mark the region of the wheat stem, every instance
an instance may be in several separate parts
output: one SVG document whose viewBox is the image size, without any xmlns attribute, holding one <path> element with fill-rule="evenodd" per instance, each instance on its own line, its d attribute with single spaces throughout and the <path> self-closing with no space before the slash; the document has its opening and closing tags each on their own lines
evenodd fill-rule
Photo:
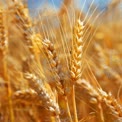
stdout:
<svg viewBox="0 0 122 122">
<path fill-rule="evenodd" d="M 103 113 L 103 109 L 101 103 L 98 103 L 99 115 L 100 122 L 105 122 Z"/>
<path fill-rule="evenodd" d="M 75 97 L 75 85 L 72 85 L 71 88 L 71 93 L 73 106 L 73 120 L 74 122 L 78 122 L 77 111 Z"/>
<path fill-rule="evenodd" d="M 0 40 L 0 55 L 1 53 L 0 58 L 1 58 L 0 60 L 2 60 L 2 67 L 0 63 L 0 75 L 5 79 L 3 80 L 7 81 L 8 85 L 7 89 L 8 91 L 7 90 L 8 94 L 8 101 L 9 105 L 10 117 L 11 122 L 14 122 L 14 114 L 12 102 L 11 96 L 12 94 L 11 85 L 7 70 L 7 63 L 5 59 L 5 57 L 8 51 L 8 40 L 7 29 L 5 25 L 6 24 L 8 23 L 5 23 L 6 21 L 7 20 L 5 15 L 6 15 L 4 10 L 0 9 L 0 35 L 1 33 Z"/>
<path fill-rule="evenodd" d="M 65 96 L 66 108 L 69 119 L 70 122 L 73 122 L 71 115 L 69 106 L 67 96 Z"/>
</svg>

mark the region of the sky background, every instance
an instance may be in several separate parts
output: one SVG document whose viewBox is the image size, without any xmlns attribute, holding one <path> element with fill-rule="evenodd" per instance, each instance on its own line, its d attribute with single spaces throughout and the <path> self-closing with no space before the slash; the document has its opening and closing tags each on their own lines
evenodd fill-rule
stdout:
<svg viewBox="0 0 122 122">
<path fill-rule="evenodd" d="M 55 6 L 55 8 L 59 8 L 63 1 L 64 0 L 28 0 L 28 5 L 30 9 L 30 11 L 34 13 L 38 13 L 38 10 L 39 12 L 42 8 L 41 4 L 42 5 L 44 5 L 45 1 L 47 1 L 51 6 Z M 112 0 L 86 0 L 85 6 L 84 7 L 84 11 L 87 11 L 90 3 L 93 1 L 95 2 L 93 3 L 99 6 L 99 10 L 100 8 L 101 10 L 106 8 L 106 5 Z M 81 2 L 78 3 L 78 7 L 81 8 L 82 8 L 82 6 L 85 0 L 78 0 Z"/>
</svg>

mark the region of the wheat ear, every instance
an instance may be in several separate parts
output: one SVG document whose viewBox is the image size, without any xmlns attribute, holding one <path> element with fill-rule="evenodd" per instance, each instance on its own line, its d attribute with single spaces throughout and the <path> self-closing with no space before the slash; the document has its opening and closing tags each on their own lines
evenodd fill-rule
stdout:
<svg viewBox="0 0 122 122">
<path fill-rule="evenodd" d="M 24 90 L 19 90 L 14 93 L 13 98 L 14 100 L 19 101 L 24 101 L 30 103 L 33 101 L 35 103 L 39 103 L 38 95 L 37 92 L 36 92 L 32 89 L 26 89 Z"/>
<path fill-rule="evenodd" d="M 80 79 L 78 80 L 77 81 L 78 85 L 79 85 L 86 90 L 86 91 L 91 97 L 91 102 L 92 104 L 96 104 L 100 102 L 103 103 L 105 103 L 107 107 L 108 107 L 112 114 L 118 117 L 122 117 L 122 108 L 121 106 L 117 101 L 111 94 L 107 94 L 106 92 L 101 89 L 103 88 L 98 88 L 96 89 L 87 81 L 83 79 L 82 80 Z"/>
<path fill-rule="evenodd" d="M 102 48 L 99 44 L 95 44 L 95 48 L 98 54 L 101 68 L 105 70 L 106 76 L 107 74 L 109 78 L 112 78 L 118 81 L 117 83 L 121 84 L 121 76 L 119 75 L 120 74 L 115 71 L 117 70 L 113 70 L 110 66 L 107 66 L 107 62 L 106 59 L 107 57 L 104 52 Z"/>
<path fill-rule="evenodd" d="M 31 37 L 32 31 L 31 27 L 32 29 L 32 24 L 31 19 L 29 15 L 29 11 L 27 7 L 24 6 L 21 2 L 15 1 L 14 2 L 14 6 L 15 10 L 14 8 L 15 14 L 17 17 L 16 18 L 18 22 L 21 26 L 21 27 L 23 30 L 23 34 L 24 40 L 29 49 L 32 54 L 35 53 L 33 51 L 33 47 Z"/>
<path fill-rule="evenodd" d="M 60 112 L 59 107 L 55 100 L 57 99 L 53 99 L 52 100 L 51 95 L 55 96 L 54 95 L 52 91 L 50 95 L 50 92 L 49 94 L 44 84 L 43 83 L 36 75 L 28 73 L 25 73 L 25 78 L 29 81 L 30 87 L 38 93 L 38 96 L 39 98 L 42 102 L 43 106 L 51 112 L 55 113 L 57 116 Z"/>
<path fill-rule="evenodd" d="M 71 77 L 73 80 L 74 81 L 80 78 L 81 76 L 81 70 L 82 60 L 82 56 L 83 50 L 82 52 L 83 45 L 83 41 L 82 39 L 83 35 L 83 31 L 84 25 L 83 27 L 83 22 L 82 22 L 79 20 L 78 20 L 74 28 L 73 35 L 72 51 L 71 68 Z"/>
<path fill-rule="evenodd" d="M 60 74 L 59 66 L 59 62 L 55 49 L 53 43 L 48 39 L 46 39 L 42 42 L 43 44 L 44 51 L 47 57 L 53 72 L 55 75 L 56 83 L 55 81 L 55 86 L 59 92 L 59 93 L 64 94 L 64 92 L 62 86 Z"/>
<path fill-rule="evenodd" d="M 29 11 L 27 7 L 25 7 L 22 3 L 18 2 L 15 2 L 15 9 L 16 7 L 15 15 L 19 16 L 15 19 L 19 19 L 18 20 L 20 24 L 22 29 L 23 29 L 23 33 L 24 41 L 26 45 L 31 53 L 32 56 L 31 57 L 35 59 L 38 64 L 38 66 L 40 69 L 42 77 L 44 77 L 43 74 L 43 69 L 41 64 L 40 63 L 40 59 L 39 54 L 40 56 L 40 51 L 42 39 L 40 34 L 35 34 L 33 30 L 32 25 L 33 24 L 29 15 Z"/>
</svg>

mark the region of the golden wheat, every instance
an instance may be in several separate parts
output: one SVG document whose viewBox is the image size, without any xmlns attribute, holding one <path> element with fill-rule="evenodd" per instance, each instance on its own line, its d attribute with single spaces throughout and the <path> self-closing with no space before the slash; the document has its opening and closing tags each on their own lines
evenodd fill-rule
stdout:
<svg viewBox="0 0 122 122">
<path fill-rule="evenodd" d="M 122 38 L 120 33 L 122 32 L 122 23 L 120 13 L 121 13 L 119 5 L 120 1 L 111 1 L 111 3 L 106 6 L 106 10 L 100 11 L 94 1 L 91 1 L 90 6 L 88 6 L 88 11 L 85 13 L 84 9 L 86 0 L 83 1 L 84 3 L 81 11 L 76 4 L 75 6 L 76 1 L 68 0 L 63 1 L 59 9 L 54 10 L 49 7 L 43 11 L 39 10 L 39 14 L 35 17 L 31 16 L 29 8 L 25 0 L 10 0 L 6 1 L 0 0 L 0 122 L 74 122 L 121 122 L 122 114 L 122 92 L 121 88 L 122 78 L 122 63 L 121 59 L 122 55 Z"/>
</svg>

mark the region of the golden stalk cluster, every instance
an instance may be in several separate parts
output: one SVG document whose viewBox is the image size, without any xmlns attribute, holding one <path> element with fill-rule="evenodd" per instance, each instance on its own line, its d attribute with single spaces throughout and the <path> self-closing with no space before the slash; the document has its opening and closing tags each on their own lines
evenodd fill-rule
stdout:
<svg viewBox="0 0 122 122">
<path fill-rule="evenodd" d="M 27 3 L 17 0 L 11 0 L 6 3 L 4 2 L 0 6 L 0 122 L 117 122 L 122 121 L 122 94 L 121 86 L 122 80 L 122 63 L 121 59 L 122 55 L 122 36 L 117 34 L 122 32 L 122 19 L 110 21 L 111 16 L 108 14 L 113 10 L 112 6 L 116 5 L 116 9 L 114 9 L 114 14 L 117 16 L 120 12 L 118 7 L 117 9 L 118 2 L 108 5 L 106 12 L 100 20 L 98 17 L 98 22 L 104 20 L 103 24 L 98 24 L 95 17 L 97 17 L 101 13 L 91 4 L 93 12 L 89 18 L 89 12 L 85 14 L 75 6 L 71 0 L 65 1 L 58 11 L 50 12 L 48 11 L 40 13 L 36 18 L 29 16 L 29 9 L 25 3 Z M 97 44 L 93 41 L 97 41 Z M 45 17 L 46 13 L 48 16 Z"/>
</svg>

